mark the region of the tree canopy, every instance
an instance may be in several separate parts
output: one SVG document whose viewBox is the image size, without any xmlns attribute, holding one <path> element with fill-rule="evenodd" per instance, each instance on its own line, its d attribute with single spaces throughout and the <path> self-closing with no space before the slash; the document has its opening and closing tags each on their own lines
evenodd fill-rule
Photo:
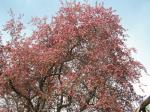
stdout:
<svg viewBox="0 0 150 112">
<path fill-rule="evenodd" d="M 53 17 L 51 22 L 48 22 L 46 18 L 32 18 L 31 24 L 36 27 L 30 36 L 23 35 L 22 31 L 24 26 L 20 19 L 16 19 L 11 12 L 12 18 L 8 21 L 7 21 L 3 29 L 6 32 L 10 35 L 11 39 L 4 44 L 1 41 L 0 48 L 0 95 L 2 102 L 1 108 L 7 112 L 59 112 L 63 111 L 72 112 L 133 112 L 133 103 L 140 100 L 140 98 L 135 92 L 132 83 L 138 80 L 141 75 L 141 70 L 145 70 L 143 66 L 131 56 L 131 52 L 135 50 L 126 46 L 125 30 L 120 23 L 120 19 L 118 15 L 117 16 L 111 8 L 106 8 L 101 4 L 96 4 L 94 7 L 86 3 L 70 2 L 62 3 L 62 5 L 57 14 Z M 3 34 L 2 39 L 7 38 Z"/>
</svg>

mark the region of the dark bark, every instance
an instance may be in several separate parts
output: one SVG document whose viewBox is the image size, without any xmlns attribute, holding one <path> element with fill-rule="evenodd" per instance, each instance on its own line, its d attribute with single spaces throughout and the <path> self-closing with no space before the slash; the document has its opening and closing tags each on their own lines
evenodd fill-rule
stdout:
<svg viewBox="0 0 150 112">
<path fill-rule="evenodd" d="M 28 97 L 23 94 L 18 90 L 17 90 L 13 84 L 13 82 L 9 79 L 8 78 L 8 83 L 12 90 L 21 98 L 21 97 L 25 99 L 27 102 L 28 110 L 31 111 L 31 110 L 34 111 L 35 110 L 33 105 L 31 101 L 30 97 Z M 37 111 L 35 111 L 35 112 L 36 112 Z"/>
<path fill-rule="evenodd" d="M 57 104 L 57 112 L 61 112 L 62 107 L 63 108 L 66 108 L 71 105 L 72 101 L 72 97 L 70 96 L 68 96 L 68 103 L 64 104 L 63 103 L 64 97 L 63 99 L 64 95 L 63 97 L 64 93 L 61 94 L 60 103 Z"/>
<path fill-rule="evenodd" d="M 150 95 L 148 98 L 141 103 L 139 112 L 146 112 L 146 105 L 147 107 L 150 103 Z"/>
</svg>

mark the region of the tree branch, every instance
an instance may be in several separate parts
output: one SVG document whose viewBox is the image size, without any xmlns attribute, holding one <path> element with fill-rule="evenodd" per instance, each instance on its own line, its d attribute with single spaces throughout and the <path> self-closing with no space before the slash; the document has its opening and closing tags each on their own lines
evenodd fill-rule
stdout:
<svg viewBox="0 0 150 112">
<path fill-rule="evenodd" d="M 9 79 L 8 78 L 8 82 L 12 90 L 20 97 L 21 97 L 25 98 L 29 106 L 29 109 L 30 107 L 33 111 L 34 109 L 34 107 L 31 101 L 31 99 L 24 95 L 16 89 L 14 85 L 13 86 L 13 82 Z"/>
<path fill-rule="evenodd" d="M 148 98 L 141 103 L 139 112 L 146 112 L 146 106 L 150 104 L 150 95 Z"/>
</svg>

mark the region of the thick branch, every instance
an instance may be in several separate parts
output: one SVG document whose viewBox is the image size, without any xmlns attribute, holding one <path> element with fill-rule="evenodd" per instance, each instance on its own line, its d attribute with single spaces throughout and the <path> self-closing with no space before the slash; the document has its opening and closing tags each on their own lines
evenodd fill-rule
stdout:
<svg viewBox="0 0 150 112">
<path fill-rule="evenodd" d="M 33 111 L 34 109 L 34 107 L 31 101 L 31 99 L 24 95 L 16 89 L 11 80 L 9 78 L 8 81 L 9 85 L 14 92 L 20 97 L 21 97 L 25 98 L 29 106 L 29 109 L 30 107 Z"/>
<path fill-rule="evenodd" d="M 87 86 L 83 83 L 83 84 L 88 92 L 88 97 L 84 100 L 86 100 L 86 103 L 85 105 L 82 106 L 80 110 L 81 112 L 85 110 L 87 108 L 87 104 L 86 106 L 87 103 L 88 105 L 92 99 L 96 96 L 96 93 L 97 87 L 94 87 L 93 90 L 89 91 Z"/>
<path fill-rule="evenodd" d="M 68 103 L 64 104 L 63 103 L 64 97 L 63 99 L 64 96 L 63 95 L 64 93 L 61 94 L 60 102 L 57 106 L 57 112 L 60 112 L 62 108 L 65 108 L 71 105 L 72 101 L 72 97 L 70 96 L 68 96 Z"/>
<path fill-rule="evenodd" d="M 150 95 L 148 98 L 141 103 L 139 112 L 146 112 L 146 106 L 150 104 Z"/>
</svg>

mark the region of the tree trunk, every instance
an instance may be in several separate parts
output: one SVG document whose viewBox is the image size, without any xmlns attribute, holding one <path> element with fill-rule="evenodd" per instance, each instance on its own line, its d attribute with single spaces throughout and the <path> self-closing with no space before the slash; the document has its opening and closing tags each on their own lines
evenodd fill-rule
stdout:
<svg viewBox="0 0 150 112">
<path fill-rule="evenodd" d="M 150 103 L 150 95 L 148 98 L 144 100 L 141 104 L 135 111 L 136 112 L 146 112 L 146 105 L 147 107 Z"/>
</svg>

